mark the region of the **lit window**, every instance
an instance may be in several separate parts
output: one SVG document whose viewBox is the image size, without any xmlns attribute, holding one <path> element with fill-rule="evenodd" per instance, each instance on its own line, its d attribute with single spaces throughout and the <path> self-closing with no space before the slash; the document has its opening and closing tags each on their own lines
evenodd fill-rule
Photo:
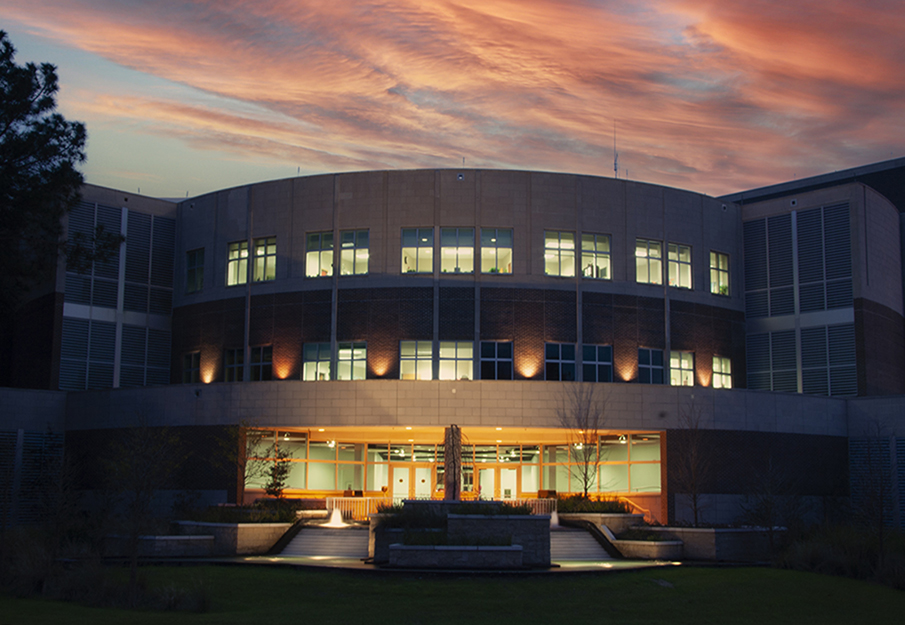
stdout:
<svg viewBox="0 0 905 625">
<path fill-rule="evenodd" d="M 325 277 L 332 276 L 333 272 L 333 232 L 319 232 L 317 233 L 308 233 L 307 238 L 306 263 L 306 277 Z"/>
<path fill-rule="evenodd" d="M 575 345 L 571 344 L 547 343 L 545 346 L 545 379 L 549 381 L 575 381 Z"/>
<path fill-rule="evenodd" d="M 693 352 L 670 351 L 670 384 L 674 386 L 694 386 L 694 377 Z"/>
<path fill-rule="evenodd" d="M 228 249 L 227 278 L 227 286 L 241 285 L 247 283 L 248 269 L 248 241 L 230 242 Z"/>
<path fill-rule="evenodd" d="M 433 273 L 433 228 L 420 228 L 418 229 L 402 229 L 402 263 L 401 272 L 406 273 Z"/>
<path fill-rule="evenodd" d="M 441 265 L 440 270 L 444 273 L 474 273 L 474 228 L 441 228 Z"/>
<path fill-rule="evenodd" d="M 341 257 L 340 261 L 341 269 L 341 275 L 359 275 L 368 273 L 369 263 L 369 230 L 359 230 L 357 231 L 344 231 L 340 233 L 341 245 Z"/>
<path fill-rule="evenodd" d="M 331 379 L 331 355 L 329 343 L 306 343 L 303 347 L 303 365 L 302 372 L 303 380 L 308 381 L 326 381 Z"/>
<path fill-rule="evenodd" d="M 726 254 L 710 251 L 710 275 L 711 285 L 710 287 L 711 293 L 725 296 L 729 296 L 729 256 Z"/>
<path fill-rule="evenodd" d="M 481 232 L 481 272 L 486 273 L 512 273 L 512 229 L 505 229 L 483 228 Z"/>
<path fill-rule="evenodd" d="M 713 388 L 723 388 L 727 389 L 732 388 L 731 367 L 731 362 L 729 358 L 717 356 L 713 356 Z"/>
<path fill-rule="evenodd" d="M 441 341 L 439 345 L 439 380 L 471 380 L 473 376 L 473 343 L 465 341 L 458 342 L 448 341 Z"/>
<path fill-rule="evenodd" d="M 481 379 L 488 380 L 513 380 L 513 347 L 512 342 L 493 342 L 485 341 L 481 343 Z"/>
<path fill-rule="evenodd" d="M 574 232 L 545 231 L 545 248 L 544 252 L 545 262 L 545 274 L 550 276 L 575 277 L 575 247 Z"/>
<path fill-rule="evenodd" d="M 226 349 L 224 352 L 224 360 L 225 382 L 234 382 L 243 381 L 244 373 L 244 349 L 240 348 L 234 349 Z"/>
<path fill-rule="evenodd" d="M 200 382 L 200 352 L 192 352 L 184 355 L 183 362 L 183 383 L 196 383 Z"/>
<path fill-rule="evenodd" d="M 276 260 L 276 237 L 254 239 L 254 254 L 255 258 L 254 273 L 254 281 L 271 281 L 275 279 Z"/>
<path fill-rule="evenodd" d="M 338 380 L 362 380 L 366 379 L 366 371 L 367 351 L 365 342 L 342 342 L 338 344 Z"/>
<path fill-rule="evenodd" d="M 612 346 L 606 345 L 584 345 L 582 348 L 582 365 L 583 381 L 588 382 L 612 382 L 613 376 Z"/>
<path fill-rule="evenodd" d="M 610 252 L 610 239 L 609 235 L 596 234 L 582 234 L 582 253 L 581 260 L 583 276 L 587 278 L 600 279 L 611 279 L 610 265 L 611 261 Z"/>
<path fill-rule="evenodd" d="M 688 289 L 692 289 L 692 272 L 691 247 L 685 245 L 670 243 L 668 247 L 669 264 L 668 268 L 669 276 L 669 286 Z"/>
<path fill-rule="evenodd" d="M 643 239 L 636 239 L 636 281 L 639 283 L 658 284 L 662 284 L 662 242 Z"/>
<path fill-rule="evenodd" d="M 251 347 L 250 352 L 250 375 L 252 381 L 263 381 L 272 380 L 272 346 L 261 346 Z"/>
<path fill-rule="evenodd" d="M 204 248 L 187 252 L 186 257 L 186 293 L 192 293 L 201 291 L 203 287 L 204 265 Z"/>
<path fill-rule="evenodd" d="M 639 348 L 638 353 L 639 366 L 638 377 L 639 382 L 649 384 L 664 384 L 664 369 L 663 350 L 646 348 Z"/>
<path fill-rule="evenodd" d="M 400 341 L 400 379 L 407 380 L 429 380 L 433 379 L 432 365 L 432 341 Z"/>
</svg>

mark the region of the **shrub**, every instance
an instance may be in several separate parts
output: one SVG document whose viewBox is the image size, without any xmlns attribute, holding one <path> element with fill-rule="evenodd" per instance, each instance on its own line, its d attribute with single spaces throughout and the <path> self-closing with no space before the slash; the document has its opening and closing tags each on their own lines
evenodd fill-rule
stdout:
<svg viewBox="0 0 905 625">
<path fill-rule="evenodd" d="M 575 495 L 567 496 L 557 496 L 557 511 L 560 513 L 631 513 L 631 506 L 625 502 L 615 499 L 594 499 L 580 495 Z"/>
</svg>

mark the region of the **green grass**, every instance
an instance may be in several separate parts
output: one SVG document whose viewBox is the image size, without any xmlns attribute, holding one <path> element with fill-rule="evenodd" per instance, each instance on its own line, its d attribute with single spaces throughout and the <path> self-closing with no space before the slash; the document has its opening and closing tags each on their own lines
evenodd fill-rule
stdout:
<svg viewBox="0 0 905 625">
<path fill-rule="evenodd" d="M 312 623 L 438 625 L 450 623 L 506 623 L 551 625 L 557 623 L 719 624 L 810 623 L 898 623 L 905 610 L 905 593 L 866 582 L 794 571 L 760 568 L 660 568 L 624 573 L 594 575 L 494 576 L 414 576 L 255 567 L 150 567 L 143 570 L 151 584 L 196 584 L 202 579 L 212 599 L 209 613 L 135 612 L 84 607 L 60 602 L 0 597 L 0 624 L 84 624 L 125 623 L 129 625 L 194 623 Z"/>
</svg>

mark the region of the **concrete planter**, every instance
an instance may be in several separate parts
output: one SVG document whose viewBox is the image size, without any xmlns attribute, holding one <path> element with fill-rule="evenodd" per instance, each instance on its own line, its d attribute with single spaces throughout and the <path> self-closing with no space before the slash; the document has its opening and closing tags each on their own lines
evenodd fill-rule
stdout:
<svg viewBox="0 0 905 625">
<path fill-rule="evenodd" d="M 558 515 L 560 520 L 579 520 L 588 521 L 598 526 L 605 526 L 614 534 L 618 534 L 624 531 L 630 527 L 642 524 L 644 519 L 644 514 L 606 513 L 559 513 Z"/>
<path fill-rule="evenodd" d="M 752 562 L 765 561 L 771 559 L 769 533 L 766 528 L 709 528 L 653 527 L 649 531 L 664 533 L 671 538 L 684 542 L 683 558 L 693 560 Z"/>
<path fill-rule="evenodd" d="M 195 535 L 191 536 L 139 536 L 138 553 L 140 557 L 207 557 L 213 555 L 214 549 L 214 537 L 210 535 Z M 124 536 L 107 536 L 104 540 L 104 555 L 108 557 L 129 557 L 129 539 Z"/>
<path fill-rule="evenodd" d="M 626 540 L 615 540 L 611 542 L 620 552 L 625 557 L 631 559 L 674 560 L 678 560 L 682 558 L 683 554 L 683 545 L 682 541 L 648 541 Z"/>
<path fill-rule="evenodd" d="M 412 546 L 392 543 L 389 547 L 389 565 L 394 567 L 409 568 L 468 569 L 517 569 L 523 566 L 523 550 L 520 545 L 506 546 Z"/>
<path fill-rule="evenodd" d="M 213 555 L 252 555 L 266 553 L 292 525 L 288 523 L 211 523 L 184 521 L 176 521 L 175 525 L 179 534 L 185 536 L 210 535 L 214 537 Z"/>
</svg>

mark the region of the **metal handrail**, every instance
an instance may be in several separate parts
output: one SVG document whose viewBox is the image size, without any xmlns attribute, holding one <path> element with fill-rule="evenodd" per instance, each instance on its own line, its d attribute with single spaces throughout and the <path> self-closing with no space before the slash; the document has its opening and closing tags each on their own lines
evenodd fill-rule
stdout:
<svg viewBox="0 0 905 625">
<path fill-rule="evenodd" d="M 389 496 L 381 497 L 326 497 L 326 507 L 329 512 L 335 509 L 339 510 L 344 520 L 364 521 L 372 514 L 376 514 L 380 506 L 397 505 L 410 498 Z M 502 501 L 516 505 L 528 505 L 532 510 L 532 515 L 553 514 L 557 508 L 557 500 L 552 498 L 535 499 L 517 499 L 495 500 L 493 501 Z"/>
</svg>

